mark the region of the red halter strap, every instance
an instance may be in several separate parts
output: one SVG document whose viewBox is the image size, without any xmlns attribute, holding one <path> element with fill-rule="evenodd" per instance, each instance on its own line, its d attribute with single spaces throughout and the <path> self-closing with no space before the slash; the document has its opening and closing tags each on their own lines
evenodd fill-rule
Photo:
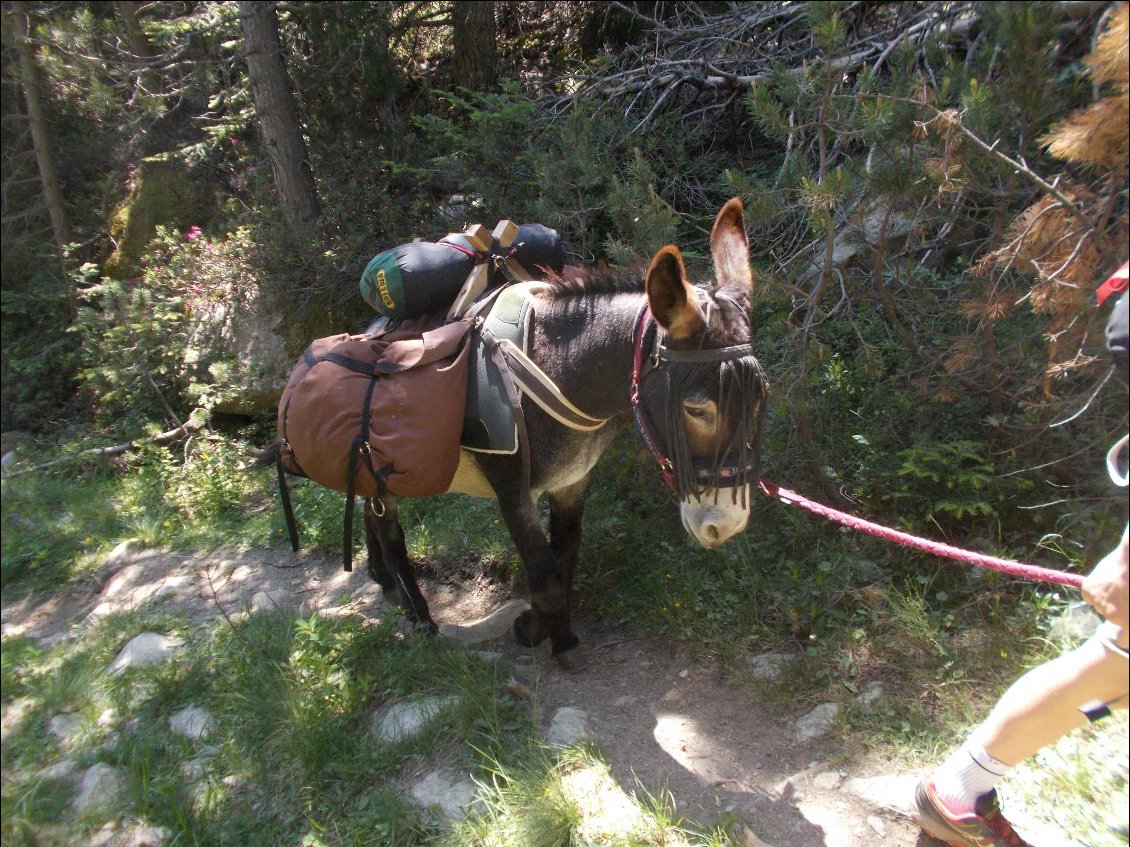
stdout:
<svg viewBox="0 0 1130 847">
<path fill-rule="evenodd" d="M 649 306 L 646 301 L 636 317 L 634 332 L 634 345 L 630 400 L 637 428 L 649 451 L 658 463 L 663 480 L 672 490 L 676 489 L 673 464 L 659 447 L 648 418 L 640 403 L 639 391 L 644 356 L 643 351 L 644 337 L 651 318 Z"/>
</svg>

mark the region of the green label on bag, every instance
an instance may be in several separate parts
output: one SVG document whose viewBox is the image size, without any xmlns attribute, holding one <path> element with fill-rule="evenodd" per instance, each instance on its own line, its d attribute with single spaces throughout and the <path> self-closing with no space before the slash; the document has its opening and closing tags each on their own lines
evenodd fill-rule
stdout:
<svg viewBox="0 0 1130 847">
<path fill-rule="evenodd" d="M 404 307 L 403 284 L 399 264 L 392 250 L 374 256 L 361 275 L 360 288 L 363 297 L 370 306 L 380 313 L 395 319 L 400 317 Z"/>
</svg>

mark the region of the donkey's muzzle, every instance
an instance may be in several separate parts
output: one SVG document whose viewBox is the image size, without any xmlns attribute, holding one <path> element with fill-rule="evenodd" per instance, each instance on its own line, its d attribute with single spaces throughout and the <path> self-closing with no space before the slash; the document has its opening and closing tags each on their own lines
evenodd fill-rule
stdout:
<svg viewBox="0 0 1130 847">
<path fill-rule="evenodd" d="M 680 504 L 680 515 L 686 531 L 702 546 L 708 548 L 716 548 L 746 528 L 750 513 L 751 493 L 749 485 L 712 489 L 707 489 L 695 496 L 684 499 Z"/>
</svg>

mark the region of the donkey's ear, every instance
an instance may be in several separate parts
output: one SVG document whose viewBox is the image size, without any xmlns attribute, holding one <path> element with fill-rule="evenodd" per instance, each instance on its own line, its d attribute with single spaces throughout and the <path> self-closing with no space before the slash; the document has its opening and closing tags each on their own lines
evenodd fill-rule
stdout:
<svg viewBox="0 0 1130 847">
<path fill-rule="evenodd" d="M 669 245 L 660 249 L 653 258 L 648 269 L 646 279 L 646 292 L 651 311 L 657 322 L 673 339 L 684 341 L 691 339 L 701 332 L 705 326 L 703 315 L 692 285 L 687 279 L 681 253 L 677 247 Z"/>
<path fill-rule="evenodd" d="M 743 206 L 740 197 L 734 197 L 725 204 L 716 217 L 710 236 L 710 245 L 715 267 L 716 278 L 720 288 L 732 296 L 750 298 L 752 294 L 753 282 L 747 237 L 744 225 Z"/>
</svg>

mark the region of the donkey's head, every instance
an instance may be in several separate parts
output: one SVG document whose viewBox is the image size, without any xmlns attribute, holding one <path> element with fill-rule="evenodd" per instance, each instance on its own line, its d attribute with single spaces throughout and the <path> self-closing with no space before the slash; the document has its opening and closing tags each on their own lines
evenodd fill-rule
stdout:
<svg viewBox="0 0 1130 847">
<path fill-rule="evenodd" d="M 680 249 L 669 245 L 657 251 L 647 271 L 646 288 L 649 307 L 660 331 L 639 383 L 638 423 L 653 451 L 666 466 L 668 478 L 680 498 L 681 517 L 686 530 L 704 547 L 718 546 L 745 528 L 750 513 L 751 487 L 757 480 L 757 450 L 768 385 L 751 347 L 750 306 L 753 284 L 741 200 L 733 197 L 718 213 L 710 237 L 716 284 L 710 289 L 693 285 L 687 277 Z"/>
</svg>

